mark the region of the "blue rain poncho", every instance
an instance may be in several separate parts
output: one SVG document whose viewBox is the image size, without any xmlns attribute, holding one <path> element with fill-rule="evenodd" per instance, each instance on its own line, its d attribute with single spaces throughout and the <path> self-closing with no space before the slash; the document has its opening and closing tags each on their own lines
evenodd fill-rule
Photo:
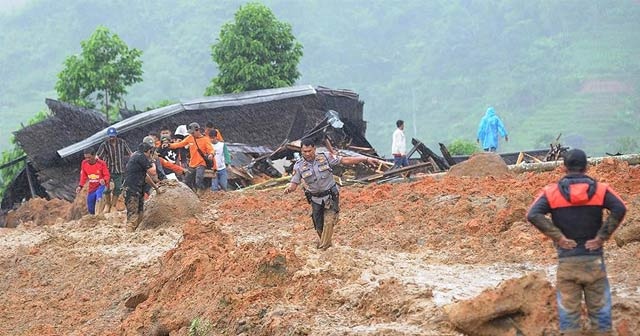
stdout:
<svg viewBox="0 0 640 336">
<path fill-rule="evenodd" d="M 482 118 L 478 127 L 477 138 L 480 142 L 484 150 L 498 149 L 499 136 L 506 137 L 508 136 L 507 132 L 501 119 L 497 116 L 493 107 L 489 107 L 486 112 L 485 116 Z"/>
</svg>

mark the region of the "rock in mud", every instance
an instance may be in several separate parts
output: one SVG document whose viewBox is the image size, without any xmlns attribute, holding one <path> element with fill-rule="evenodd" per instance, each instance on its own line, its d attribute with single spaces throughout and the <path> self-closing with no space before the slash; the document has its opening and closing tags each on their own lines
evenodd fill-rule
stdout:
<svg viewBox="0 0 640 336">
<path fill-rule="evenodd" d="M 149 199 L 145 203 L 143 220 L 138 229 L 149 229 L 163 227 L 171 223 L 184 222 L 202 211 L 202 207 L 201 202 L 195 193 L 187 186 L 183 183 L 173 180 L 165 180 L 161 188 L 162 192 L 160 194 L 153 192 Z"/>
<path fill-rule="evenodd" d="M 543 273 L 538 272 L 530 274 L 521 278 L 508 280 L 499 285 L 498 288 L 485 291 L 475 298 L 459 302 L 446 306 L 445 310 L 451 323 L 459 330 L 470 336 L 503 336 L 520 334 L 525 335 L 543 335 L 555 325 L 555 296 L 551 285 L 546 279 Z"/>
</svg>

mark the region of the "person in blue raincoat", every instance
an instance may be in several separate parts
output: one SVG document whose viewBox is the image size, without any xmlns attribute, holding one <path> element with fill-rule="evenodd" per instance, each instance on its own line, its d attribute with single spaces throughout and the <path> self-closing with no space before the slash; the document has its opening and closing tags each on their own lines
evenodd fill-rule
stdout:
<svg viewBox="0 0 640 336">
<path fill-rule="evenodd" d="M 477 142 L 481 144 L 484 151 L 493 152 L 497 151 L 500 136 L 504 137 L 505 141 L 509 140 L 507 132 L 501 119 L 497 116 L 493 107 L 489 107 L 480 122 L 477 133 Z"/>
</svg>

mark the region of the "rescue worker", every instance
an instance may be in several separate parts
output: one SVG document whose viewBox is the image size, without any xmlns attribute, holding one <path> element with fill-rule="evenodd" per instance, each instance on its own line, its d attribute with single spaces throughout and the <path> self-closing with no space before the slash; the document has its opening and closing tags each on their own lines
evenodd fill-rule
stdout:
<svg viewBox="0 0 640 336">
<path fill-rule="evenodd" d="M 214 151 L 212 144 L 209 138 L 204 136 L 198 123 L 194 122 L 189 124 L 188 131 L 189 135 L 181 141 L 176 143 L 165 144 L 164 148 L 175 149 L 188 147 L 190 155 L 189 166 L 188 171 L 185 176 L 185 181 L 187 185 L 200 195 L 209 188 L 204 183 L 205 178 L 204 173 L 207 168 L 215 170 Z"/>
<path fill-rule="evenodd" d="M 125 196 L 125 202 L 127 213 L 127 231 L 131 232 L 135 231 L 141 222 L 143 217 L 144 207 L 144 191 L 145 185 L 148 185 L 156 190 L 157 193 L 160 193 L 159 186 L 155 184 L 151 176 L 156 174 L 155 166 L 152 162 L 152 157 L 156 149 L 151 145 L 144 142 L 139 145 L 137 152 L 133 153 L 125 168 L 124 190 Z"/>
<path fill-rule="evenodd" d="M 564 161 L 567 173 L 559 182 L 546 186 L 532 204 L 526 218 L 544 234 L 552 239 L 557 250 L 559 260 L 556 283 L 560 331 L 565 335 L 582 335 L 580 322 L 582 296 L 585 298 L 592 334 L 599 335 L 609 335 L 612 329 L 611 304 L 611 294 L 603 257 L 603 243 L 609 239 L 625 216 L 626 206 L 618 195 L 606 184 L 598 182 L 586 175 L 587 159 L 585 152 L 577 148 L 567 152 Z M 603 209 L 607 209 L 611 212 L 603 222 Z M 551 213 L 551 219 L 545 216 Z"/>
<path fill-rule="evenodd" d="M 88 212 L 92 215 L 96 214 L 96 203 L 98 203 L 98 214 L 102 214 L 102 198 L 106 188 L 110 180 L 110 174 L 106 163 L 97 157 L 94 148 L 88 148 L 84 150 L 84 159 L 81 164 L 79 184 L 76 189 L 76 193 L 79 193 L 87 182 L 89 183 L 88 191 L 86 200 Z"/>
<path fill-rule="evenodd" d="M 338 222 L 339 206 L 339 190 L 332 173 L 332 168 L 338 164 L 351 165 L 360 163 L 377 164 L 379 160 L 367 157 L 347 157 L 335 156 L 329 153 L 316 153 L 316 147 L 313 139 L 307 138 L 302 140 L 301 151 L 302 157 L 295 164 L 293 168 L 293 176 L 289 185 L 284 191 L 286 195 L 295 191 L 304 180 L 306 186 L 305 195 L 312 208 L 311 218 L 320 240 L 317 246 L 320 249 L 327 249 L 332 245 L 331 241 L 334 225 Z"/>
<path fill-rule="evenodd" d="M 110 171 L 111 183 L 107 185 L 104 195 L 105 211 L 107 213 L 111 211 L 112 206 L 115 207 L 121 194 L 122 188 L 123 176 L 126 162 L 132 153 L 132 152 L 127 142 L 123 139 L 118 137 L 118 133 L 115 127 L 109 127 L 106 132 L 108 137 L 98 148 L 96 155 L 106 162 Z"/>
</svg>

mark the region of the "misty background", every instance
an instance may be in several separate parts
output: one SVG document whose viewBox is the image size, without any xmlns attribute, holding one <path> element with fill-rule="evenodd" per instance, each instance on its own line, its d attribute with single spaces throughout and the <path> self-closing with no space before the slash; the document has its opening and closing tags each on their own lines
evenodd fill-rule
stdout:
<svg viewBox="0 0 640 336">
<path fill-rule="evenodd" d="M 405 119 L 407 138 L 416 137 L 436 151 L 438 141 L 447 144 L 456 139 L 475 141 L 476 128 L 487 107 L 494 106 L 509 132 L 510 143 L 501 143 L 500 152 L 545 148 L 562 132 L 562 144 L 586 149 L 589 155 L 639 151 L 640 111 L 640 0 L 544 0 L 536 1 L 482 0 L 411 0 L 399 1 L 273 0 L 262 2 L 272 10 L 278 19 L 292 25 L 294 35 L 305 49 L 299 68 L 302 75 L 297 83 L 355 90 L 364 102 L 365 118 L 368 122 L 367 137 L 380 153 L 388 156 L 396 119 Z M 233 15 L 245 1 L 147 0 L 132 1 L 0 0 L 0 150 L 10 149 L 10 134 L 45 107 L 44 98 L 57 98 L 54 86 L 65 58 L 80 51 L 80 42 L 88 38 L 98 25 L 103 25 L 122 38 L 129 47 L 142 50 L 144 81 L 131 87 L 126 98 L 128 107 L 142 110 L 163 100 L 176 101 L 200 97 L 216 72 L 210 53 L 222 25 L 233 20 Z"/>
</svg>

